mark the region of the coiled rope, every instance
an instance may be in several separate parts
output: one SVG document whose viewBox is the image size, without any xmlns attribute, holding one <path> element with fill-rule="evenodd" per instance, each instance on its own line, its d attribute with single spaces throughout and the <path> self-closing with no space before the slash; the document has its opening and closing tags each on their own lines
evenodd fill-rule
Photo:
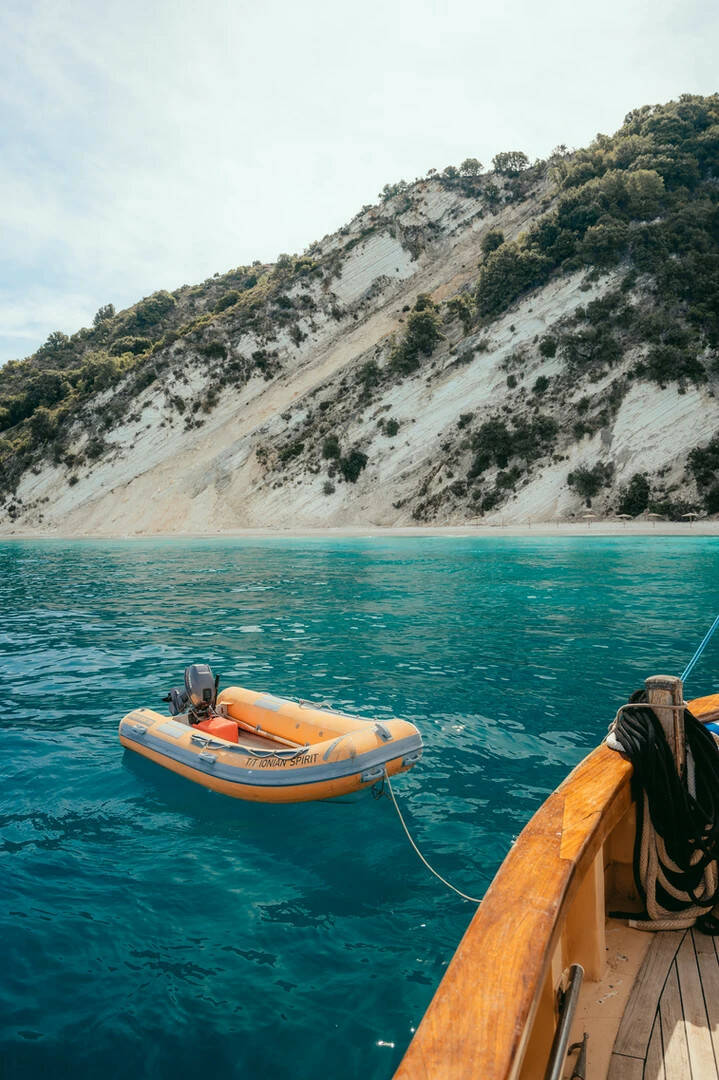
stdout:
<svg viewBox="0 0 719 1080">
<path fill-rule="evenodd" d="M 684 706 L 669 706 L 683 709 L 686 755 L 686 766 L 681 776 L 660 722 L 653 708 L 646 705 L 647 694 L 641 691 L 632 695 L 629 705 L 621 706 L 612 724 L 606 741 L 610 747 L 624 752 L 634 764 L 632 786 L 637 816 L 633 865 L 635 881 L 647 913 L 646 919 L 629 918 L 630 926 L 647 930 L 685 929 L 700 920 L 700 928 L 713 933 L 719 931 L 719 922 L 707 913 L 719 902 L 719 747 L 709 730 Z M 682 674 L 682 685 L 690 675 L 719 625 L 718 614 Z"/>
<path fill-rule="evenodd" d="M 448 888 L 464 899 L 476 904 L 480 904 L 481 900 L 468 895 L 457 888 L 448 881 L 432 867 L 420 850 L 413 838 L 405 822 L 396 799 L 389 776 L 385 768 L 383 781 L 386 785 L 388 790 L 390 799 L 393 803 L 401 824 L 411 845 L 418 856 L 428 870 Z"/>
<path fill-rule="evenodd" d="M 711 910 L 719 899 L 719 873 L 716 865 L 719 852 L 719 748 L 710 732 L 685 708 L 684 715 L 687 766 L 683 778 L 678 773 L 670 747 L 654 709 L 646 705 L 646 692 L 632 694 L 631 705 L 621 708 L 612 726 L 613 740 L 630 759 L 634 767 L 632 783 L 637 812 L 634 864 L 635 881 L 647 913 L 647 919 L 630 919 L 630 925 L 645 930 L 681 929 L 688 927 Z"/>
</svg>

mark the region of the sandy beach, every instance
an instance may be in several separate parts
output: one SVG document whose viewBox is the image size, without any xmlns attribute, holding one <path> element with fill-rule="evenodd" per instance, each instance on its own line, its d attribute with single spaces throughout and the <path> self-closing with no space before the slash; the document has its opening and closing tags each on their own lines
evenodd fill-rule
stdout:
<svg viewBox="0 0 719 1080">
<path fill-rule="evenodd" d="M 719 536 L 719 520 L 714 519 L 685 522 L 635 520 L 626 522 L 599 519 L 586 522 L 543 522 L 505 525 L 474 522 L 443 526 L 412 526 L 392 527 L 368 524 L 323 528 L 231 528 L 193 532 L 72 533 L 59 530 L 22 530 L 0 534 L 0 540 L 117 540 L 245 538 L 250 539 L 296 538 L 335 539 L 359 537 L 547 537 L 622 537 L 635 536 L 666 537 Z"/>
</svg>

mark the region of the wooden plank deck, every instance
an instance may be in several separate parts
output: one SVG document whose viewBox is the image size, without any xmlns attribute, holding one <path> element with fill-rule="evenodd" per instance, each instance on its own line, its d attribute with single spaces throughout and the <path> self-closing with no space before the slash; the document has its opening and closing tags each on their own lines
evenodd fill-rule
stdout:
<svg viewBox="0 0 719 1080">
<path fill-rule="evenodd" d="M 607 1080 L 719 1080 L 719 958 L 715 940 L 692 930 L 656 933 L 635 983 L 615 1040 Z"/>
</svg>

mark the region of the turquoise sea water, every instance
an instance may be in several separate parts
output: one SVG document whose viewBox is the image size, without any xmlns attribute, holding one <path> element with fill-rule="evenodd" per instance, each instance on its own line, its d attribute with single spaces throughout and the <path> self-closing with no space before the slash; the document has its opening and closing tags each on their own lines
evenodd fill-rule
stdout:
<svg viewBox="0 0 719 1080">
<path fill-rule="evenodd" d="M 0 1072 L 6 1077 L 143 1077 L 390 1078 L 474 910 L 431 878 L 410 849 L 390 802 L 365 795 L 337 802 L 283 806 L 242 803 L 204 790 L 122 750 L 115 734 L 120 717 L 134 705 L 155 705 L 191 661 L 211 663 L 225 685 L 238 684 L 296 697 L 322 699 L 369 717 L 402 716 L 418 724 L 426 742 L 423 761 L 393 785 L 415 837 L 440 872 L 469 894 L 482 895 L 511 842 L 546 795 L 601 738 L 617 706 L 649 673 L 680 673 L 719 608 L 719 545 L 711 538 L 587 538 L 576 539 L 416 539 L 114 542 L 5 542 L 0 544 L 1 791 L 0 796 Z M 696 668 L 686 692 L 692 696 L 715 689 L 719 640 Z"/>
</svg>

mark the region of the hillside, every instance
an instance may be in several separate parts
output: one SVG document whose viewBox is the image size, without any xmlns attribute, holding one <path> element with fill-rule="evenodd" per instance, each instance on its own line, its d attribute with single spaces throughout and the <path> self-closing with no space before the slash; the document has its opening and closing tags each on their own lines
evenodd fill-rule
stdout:
<svg viewBox="0 0 719 1080">
<path fill-rule="evenodd" d="M 123 312 L 101 308 L 92 325 L 69 338 L 56 332 L 34 356 L 0 368 L 0 532 L 115 534 L 335 525 L 537 521 L 581 517 L 589 504 L 596 513 L 719 513 L 719 97 L 685 96 L 676 102 L 633 110 L 615 136 L 600 135 L 585 151 L 556 150 L 548 161 L 531 164 L 519 152 L 498 155 L 488 173 L 472 160 L 408 184 L 386 186 L 376 206 L 365 207 L 346 227 L 310 247 L 301 257 L 280 256 L 276 264 L 244 266 L 195 286 L 156 293 Z"/>
</svg>

